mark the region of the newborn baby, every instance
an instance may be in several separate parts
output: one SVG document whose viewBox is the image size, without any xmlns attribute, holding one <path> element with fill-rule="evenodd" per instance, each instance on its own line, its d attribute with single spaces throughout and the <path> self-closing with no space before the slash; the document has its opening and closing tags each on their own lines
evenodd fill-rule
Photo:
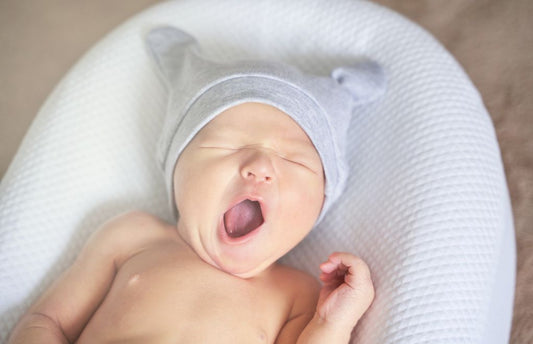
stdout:
<svg viewBox="0 0 533 344">
<path fill-rule="evenodd" d="M 171 90 L 167 115 L 160 141 L 159 154 L 177 224 L 168 224 L 147 213 L 130 211 L 111 220 L 93 234 L 73 264 L 26 313 L 12 333 L 10 343 L 348 343 L 353 328 L 372 302 L 374 291 L 368 267 L 362 260 L 349 253 L 334 253 L 320 266 L 322 287 L 310 275 L 275 262 L 307 235 L 341 193 L 346 179 L 343 144 L 353 108 L 374 100 L 383 88 L 381 69 L 368 61 L 352 68 L 337 68 L 331 78 L 308 76 L 287 65 L 253 61 L 220 65 L 201 57 L 194 38 L 174 28 L 160 28 L 149 33 L 148 44 Z"/>
</svg>

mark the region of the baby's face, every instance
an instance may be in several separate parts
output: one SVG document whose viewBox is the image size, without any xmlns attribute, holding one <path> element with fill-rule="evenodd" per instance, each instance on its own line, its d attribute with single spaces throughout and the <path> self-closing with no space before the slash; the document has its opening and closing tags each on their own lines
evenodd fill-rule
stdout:
<svg viewBox="0 0 533 344">
<path fill-rule="evenodd" d="M 204 261 L 226 272 L 245 278 L 254 276 L 268 267 L 302 240 L 312 228 L 320 213 L 324 199 L 324 174 L 320 158 L 310 139 L 297 123 L 285 113 L 274 107 L 258 103 L 244 103 L 224 111 L 204 127 L 187 146 L 179 157 L 174 173 L 174 196 L 180 216 L 177 225 L 179 234 Z"/>
</svg>

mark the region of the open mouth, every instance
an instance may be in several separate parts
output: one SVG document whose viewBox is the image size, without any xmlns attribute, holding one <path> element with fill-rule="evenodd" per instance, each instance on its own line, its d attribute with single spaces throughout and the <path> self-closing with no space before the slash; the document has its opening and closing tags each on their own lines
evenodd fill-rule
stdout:
<svg viewBox="0 0 533 344">
<path fill-rule="evenodd" d="M 244 236 L 253 231 L 262 225 L 264 221 L 260 204 L 256 201 L 252 201 L 248 199 L 245 199 L 228 210 L 224 215 L 224 224 L 225 230 L 229 237 L 234 238 L 239 238 Z"/>
</svg>

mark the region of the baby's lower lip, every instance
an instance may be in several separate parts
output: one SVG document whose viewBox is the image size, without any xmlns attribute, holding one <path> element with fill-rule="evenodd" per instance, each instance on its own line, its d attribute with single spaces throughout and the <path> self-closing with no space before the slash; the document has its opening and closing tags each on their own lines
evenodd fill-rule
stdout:
<svg viewBox="0 0 533 344">
<path fill-rule="evenodd" d="M 241 245 L 251 240 L 261 232 L 265 225 L 265 221 L 260 226 L 243 236 L 234 238 L 229 236 L 226 230 L 224 223 L 224 217 L 222 216 L 219 221 L 218 230 L 218 235 L 222 242 L 229 245 Z"/>
</svg>

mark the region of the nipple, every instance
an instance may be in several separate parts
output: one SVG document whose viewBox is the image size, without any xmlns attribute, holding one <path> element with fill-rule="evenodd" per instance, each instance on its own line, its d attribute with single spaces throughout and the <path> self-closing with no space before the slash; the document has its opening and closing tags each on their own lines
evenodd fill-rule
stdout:
<svg viewBox="0 0 533 344">
<path fill-rule="evenodd" d="M 140 275 L 138 274 L 133 274 L 128 280 L 128 286 L 132 286 L 137 285 L 140 279 Z"/>
</svg>

